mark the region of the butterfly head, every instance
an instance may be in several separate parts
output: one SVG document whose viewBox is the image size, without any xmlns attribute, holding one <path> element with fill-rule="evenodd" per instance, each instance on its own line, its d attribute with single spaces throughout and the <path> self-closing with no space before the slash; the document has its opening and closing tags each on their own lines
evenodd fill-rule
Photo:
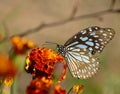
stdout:
<svg viewBox="0 0 120 94">
<path fill-rule="evenodd" d="M 65 47 L 62 45 L 57 44 L 57 47 L 58 51 L 61 55 L 65 57 L 66 54 Z"/>
</svg>

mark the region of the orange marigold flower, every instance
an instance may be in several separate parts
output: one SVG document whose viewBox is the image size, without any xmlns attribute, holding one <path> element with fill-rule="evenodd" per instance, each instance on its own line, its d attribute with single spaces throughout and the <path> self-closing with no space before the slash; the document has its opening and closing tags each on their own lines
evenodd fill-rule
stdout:
<svg viewBox="0 0 120 94">
<path fill-rule="evenodd" d="M 49 75 L 53 75 L 54 69 L 56 64 L 59 63 L 63 64 L 65 66 L 63 72 L 63 74 L 60 78 L 60 80 L 63 80 L 65 78 L 66 70 L 66 65 L 63 57 L 60 55 L 54 52 L 50 49 L 48 49 L 44 47 L 42 48 L 37 48 L 32 50 L 28 55 L 26 61 L 25 70 L 29 73 L 31 73 L 35 75 L 36 76 L 41 76 L 39 77 L 45 76 L 44 73 L 45 74 L 49 76 Z M 44 74 L 42 75 L 43 72 Z"/>
<path fill-rule="evenodd" d="M 69 94 L 82 94 L 84 90 L 84 86 L 82 85 L 75 85 L 70 89 Z"/>
<path fill-rule="evenodd" d="M 40 78 L 36 78 L 33 80 L 32 81 L 28 87 L 27 88 L 26 93 L 29 94 L 49 94 L 49 91 L 51 86 L 53 82 L 52 79 L 47 79 L 44 77 Z"/>
<path fill-rule="evenodd" d="M 8 81 L 9 78 L 13 78 L 16 74 L 17 70 L 15 66 L 14 66 L 12 61 L 8 58 L 9 57 L 5 55 L 0 53 L 0 61 L 1 59 L 0 66 L 0 80 L 4 80 L 5 78 L 5 84 L 8 84 L 9 83 L 13 81 L 11 80 Z M 9 82 L 9 81 L 10 81 L 10 82 Z M 7 82 L 8 82 L 8 83 L 7 83 Z"/>
<path fill-rule="evenodd" d="M 62 89 L 60 85 L 56 84 L 55 86 L 52 79 L 49 79 L 45 77 L 41 77 L 43 78 L 36 78 L 32 80 L 30 84 L 27 88 L 26 93 L 29 94 L 66 94 L 66 90 Z"/>
<path fill-rule="evenodd" d="M 66 90 L 62 89 L 60 85 L 55 85 L 54 93 L 52 94 L 66 94 Z"/>
<path fill-rule="evenodd" d="M 23 54 L 29 49 L 35 47 L 34 43 L 32 41 L 28 41 L 28 40 L 24 38 L 20 38 L 19 36 L 14 36 L 14 38 L 13 36 L 11 40 L 15 53 L 19 54 Z"/>
</svg>

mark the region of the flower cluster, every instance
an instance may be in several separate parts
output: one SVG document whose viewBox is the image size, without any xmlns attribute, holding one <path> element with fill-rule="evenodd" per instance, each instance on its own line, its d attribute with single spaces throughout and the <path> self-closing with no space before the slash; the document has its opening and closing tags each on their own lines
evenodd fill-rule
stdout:
<svg viewBox="0 0 120 94">
<path fill-rule="evenodd" d="M 51 94 L 66 94 L 66 91 L 63 89 L 62 89 L 60 85 L 55 85 L 54 93 L 53 91 Z"/>
<path fill-rule="evenodd" d="M 40 78 L 37 78 L 32 80 L 26 91 L 27 91 L 27 94 L 48 94 L 49 93 L 48 90 L 49 90 L 51 85 L 52 85 L 53 82 L 52 79 L 47 79 L 44 77 Z"/>
<path fill-rule="evenodd" d="M 63 57 L 60 55 L 54 52 L 50 49 L 48 49 L 44 47 L 42 48 L 37 48 L 32 50 L 28 55 L 26 61 L 25 69 L 26 71 L 27 72 L 32 74 L 34 79 L 32 81 L 30 85 L 31 86 L 28 86 L 27 90 L 27 94 L 47 94 L 51 92 L 53 92 L 50 94 L 65 94 L 66 92 L 65 90 L 60 87 L 61 86 L 55 85 L 53 84 L 54 80 L 54 74 L 55 74 L 54 70 L 58 63 L 62 64 L 61 68 L 63 66 L 62 71 L 57 80 L 58 80 L 58 82 L 63 80 L 65 79 L 66 71 L 66 65 Z M 53 87 L 55 88 L 51 89 L 52 86 L 55 86 Z"/>
<path fill-rule="evenodd" d="M 29 94 L 66 94 L 66 90 L 61 87 L 59 83 L 66 78 L 66 70 L 67 64 L 66 66 L 64 58 L 60 55 L 56 53 L 50 49 L 48 49 L 44 47 L 42 48 L 36 48 L 32 50 L 31 51 L 28 55 L 26 59 L 26 63 L 25 68 L 26 72 L 30 73 L 31 75 L 32 73 L 33 79 L 30 84 L 27 88 L 26 93 Z M 84 90 L 84 86 L 80 85 L 75 85 L 70 89 L 69 94 L 82 94 L 83 90 Z M 56 78 L 58 79 L 55 79 Z"/>
<path fill-rule="evenodd" d="M 14 38 L 13 36 L 11 40 L 13 47 L 13 48 L 15 52 L 15 53 L 20 54 L 24 54 L 27 50 L 32 48 L 36 46 L 35 45 L 32 41 L 28 41 L 28 40 L 24 38 L 20 38 L 19 36 L 14 36 Z"/>
</svg>

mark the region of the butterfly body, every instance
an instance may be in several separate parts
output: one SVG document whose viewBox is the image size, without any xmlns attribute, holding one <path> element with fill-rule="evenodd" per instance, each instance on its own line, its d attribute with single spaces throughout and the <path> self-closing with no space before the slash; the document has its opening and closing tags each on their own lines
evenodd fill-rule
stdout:
<svg viewBox="0 0 120 94">
<path fill-rule="evenodd" d="M 63 45 L 59 45 L 57 44 L 58 51 L 61 55 L 65 57 L 66 55 L 66 49 Z"/>
<path fill-rule="evenodd" d="M 98 53 L 102 52 L 103 49 L 106 45 L 113 37 L 115 33 L 113 29 L 109 28 L 101 28 L 97 26 L 93 26 L 82 30 L 73 36 L 63 45 L 57 45 L 58 51 L 63 57 L 65 57 L 67 64 L 72 75 L 72 76 L 77 78 L 84 79 L 91 77 L 95 74 L 96 74 L 99 68 L 99 62 L 97 58 L 93 56 L 94 54 L 98 52 Z"/>
</svg>

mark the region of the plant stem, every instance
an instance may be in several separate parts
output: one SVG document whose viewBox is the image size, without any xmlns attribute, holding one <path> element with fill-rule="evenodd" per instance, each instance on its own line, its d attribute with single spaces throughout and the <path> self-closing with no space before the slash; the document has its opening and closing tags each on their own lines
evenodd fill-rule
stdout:
<svg viewBox="0 0 120 94">
<path fill-rule="evenodd" d="M 17 76 L 16 78 L 15 76 L 14 81 L 11 87 L 11 91 L 10 94 L 17 94 L 18 86 L 17 82 L 18 82 Z"/>
</svg>

